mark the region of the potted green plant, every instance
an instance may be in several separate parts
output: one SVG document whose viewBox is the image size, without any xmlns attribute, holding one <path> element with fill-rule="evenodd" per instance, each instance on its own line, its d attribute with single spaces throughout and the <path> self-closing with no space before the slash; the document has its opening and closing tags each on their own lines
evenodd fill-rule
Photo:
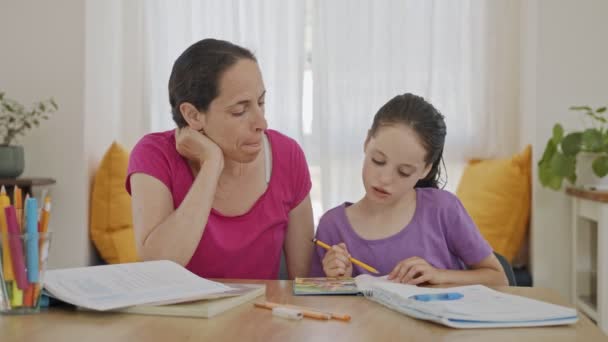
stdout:
<svg viewBox="0 0 608 342">
<path fill-rule="evenodd" d="M 5 97 L 4 93 L 0 91 L 0 178 L 14 178 L 19 176 L 24 170 L 24 152 L 22 146 L 16 145 L 18 137 L 24 135 L 29 130 L 39 125 L 41 121 L 49 118 L 49 115 L 57 110 L 58 106 L 52 98 L 34 103 L 30 108 L 27 108 L 15 100 Z"/>
<path fill-rule="evenodd" d="M 554 125 L 552 137 L 548 141 L 541 159 L 538 163 L 538 174 L 542 186 L 555 190 L 560 190 L 564 179 L 574 185 L 583 173 L 593 174 L 600 179 L 608 174 L 608 131 L 606 113 L 607 107 L 601 107 L 594 110 L 588 106 L 573 106 L 571 110 L 582 114 L 586 123 L 586 128 L 578 131 L 573 131 L 566 134 L 562 125 L 558 123 Z M 594 184 L 587 184 L 588 180 L 580 182 L 584 186 L 590 186 Z"/>
</svg>

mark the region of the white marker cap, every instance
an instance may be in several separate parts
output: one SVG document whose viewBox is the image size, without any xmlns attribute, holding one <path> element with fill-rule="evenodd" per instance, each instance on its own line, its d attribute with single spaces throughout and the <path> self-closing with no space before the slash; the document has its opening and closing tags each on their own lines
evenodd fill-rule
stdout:
<svg viewBox="0 0 608 342">
<path fill-rule="evenodd" d="M 272 309 L 272 315 L 288 319 L 297 320 L 301 320 L 303 317 L 303 313 L 300 311 L 296 309 L 285 307 L 276 307 Z"/>
</svg>

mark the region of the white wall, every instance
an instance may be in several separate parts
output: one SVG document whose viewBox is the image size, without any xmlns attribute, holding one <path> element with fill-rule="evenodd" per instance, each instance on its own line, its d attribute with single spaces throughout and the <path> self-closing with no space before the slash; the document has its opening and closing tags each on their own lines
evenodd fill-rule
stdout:
<svg viewBox="0 0 608 342">
<path fill-rule="evenodd" d="M 23 177 L 36 176 L 54 178 L 58 183 L 50 190 L 53 197 L 53 208 L 50 225 L 53 233 L 49 264 L 49 268 L 80 266 L 95 263 L 98 259 L 88 235 L 90 191 L 94 173 L 104 152 L 124 127 L 116 116 L 122 112 L 117 104 L 105 100 L 113 96 L 105 96 L 121 89 L 114 85 L 120 78 L 120 70 L 112 70 L 111 66 L 123 51 L 105 48 L 111 45 L 120 27 L 115 27 L 106 20 L 115 13 L 103 13 L 109 6 L 100 6 L 98 0 L 62 0 L 49 2 L 28 0 L 3 0 L 0 4 L 0 41 L 2 45 L 0 56 L 0 91 L 5 91 L 8 96 L 26 104 L 53 96 L 60 108 L 49 121 L 43 122 L 40 128 L 30 132 L 22 142 L 26 151 L 26 167 Z M 119 8 L 119 2 L 115 0 L 114 7 Z"/>
<path fill-rule="evenodd" d="M 571 276 L 569 270 L 570 240 L 569 236 L 571 208 L 569 198 L 561 192 L 556 192 L 542 188 L 539 184 L 536 165 L 551 133 L 553 124 L 560 121 L 567 129 L 580 129 L 578 117 L 567 110 L 569 106 L 585 104 L 595 106 L 608 104 L 608 23 L 605 16 L 608 11 L 608 1 L 598 0 L 571 1 L 566 0 L 522 0 L 521 61 L 521 94 L 522 140 L 533 143 L 534 172 L 533 177 L 533 197 L 531 241 L 531 259 L 535 286 L 548 287 L 559 291 L 564 298 L 569 298 Z"/>
<path fill-rule="evenodd" d="M 2 45 L 0 56 L 0 87 L 8 96 L 26 104 L 53 96 L 59 106 L 59 111 L 48 121 L 42 123 L 41 127 L 30 132 L 23 141 L 26 157 L 25 177 L 31 176 L 52 177 L 58 182 L 52 189 L 53 207 L 50 228 L 54 231 L 49 262 L 51 267 L 84 265 L 91 259 L 91 250 L 88 238 L 88 182 L 84 168 L 85 153 L 83 128 L 84 124 L 84 46 L 85 42 L 84 17 L 84 2 L 67 0 L 47 1 L 14 0 L 0 3 L 0 41 Z"/>
</svg>

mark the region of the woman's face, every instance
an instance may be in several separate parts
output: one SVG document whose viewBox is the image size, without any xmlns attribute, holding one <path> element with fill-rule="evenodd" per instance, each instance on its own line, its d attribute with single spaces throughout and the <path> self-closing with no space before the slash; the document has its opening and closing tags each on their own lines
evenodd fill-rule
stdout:
<svg viewBox="0 0 608 342">
<path fill-rule="evenodd" d="M 265 89 L 261 73 L 257 63 L 249 59 L 241 59 L 224 72 L 219 81 L 219 95 L 210 103 L 208 111 L 204 113 L 203 128 L 205 134 L 221 148 L 226 158 L 244 163 L 253 161 L 262 149 L 262 135 L 267 126 L 264 110 Z"/>
<path fill-rule="evenodd" d="M 413 190 L 416 183 L 427 175 L 431 166 L 426 164 L 425 159 L 427 152 L 418 135 L 412 128 L 403 124 L 392 124 L 379 127 L 374 136 L 368 137 L 365 146 L 365 157 L 363 169 L 363 181 L 367 198 L 375 202 L 388 203 L 394 203 L 400 200 L 408 193 Z"/>
</svg>

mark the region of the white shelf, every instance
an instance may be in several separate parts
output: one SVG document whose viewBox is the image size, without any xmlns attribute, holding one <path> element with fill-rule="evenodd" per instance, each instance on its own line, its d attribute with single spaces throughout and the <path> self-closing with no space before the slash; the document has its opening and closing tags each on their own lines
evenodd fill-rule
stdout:
<svg viewBox="0 0 608 342">
<path fill-rule="evenodd" d="M 604 333 L 608 333 L 608 201 L 599 201 L 595 199 L 582 198 L 574 194 L 573 199 L 573 207 L 571 239 L 571 302 L 585 314 L 595 321 Z"/>
<path fill-rule="evenodd" d="M 597 322 L 599 317 L 597 310 L 594 303 L 595 301 L 596 300 L 591 298 L 582 296 L 578 298 L 578 302 L 577 304 L 578 308 L 591 318 L 593 320 Z"/>
</svg>

